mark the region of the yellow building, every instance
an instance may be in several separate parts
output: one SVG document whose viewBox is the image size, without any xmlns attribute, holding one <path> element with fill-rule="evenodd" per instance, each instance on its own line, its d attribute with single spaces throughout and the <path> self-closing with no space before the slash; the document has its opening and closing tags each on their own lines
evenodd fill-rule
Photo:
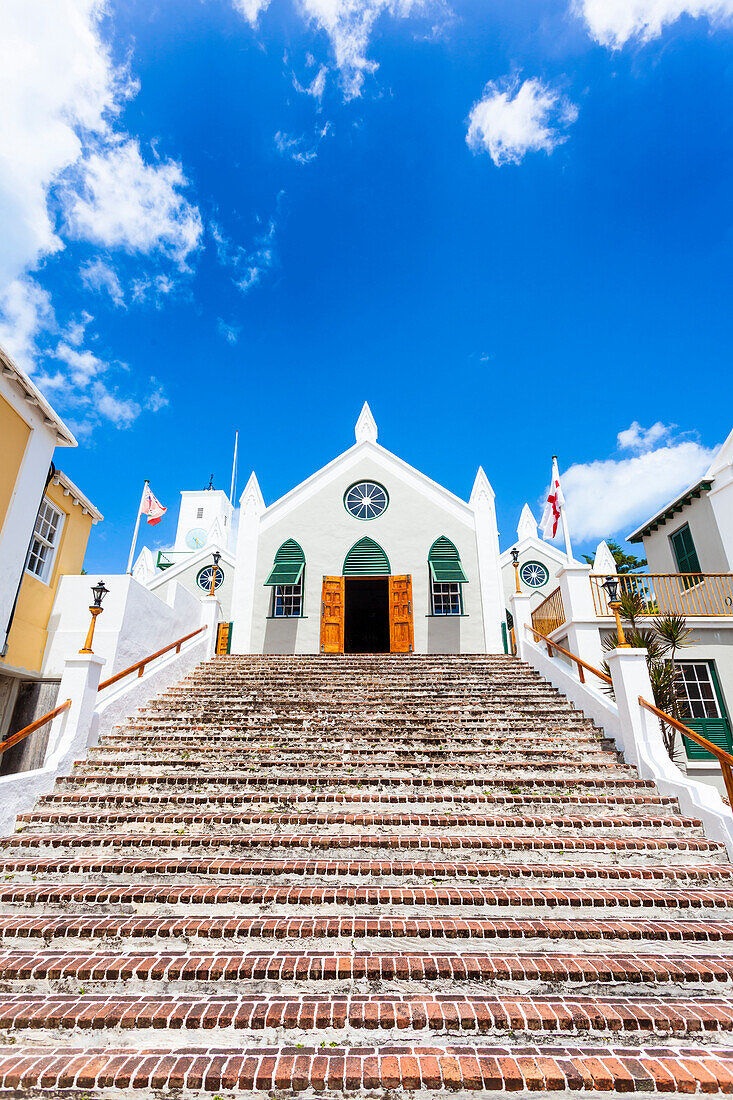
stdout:
<svg viewBox="0 0 733 1100">
<path fill-rule="evenodd" d="M 57 447 L 77 447 L 76 439 L 26 372 L 0 346 L 0 740 L 53 707 L 59 682 L 44 682 L 43 663 L 49 621 L 60 576 L 81 572 L 91 526 L 103 517 L 66 476 L 55 469 L 52 460 Z M 0 774 L 12 767 L 13 748 L 0 756 Z"/>
<path fill-rule="evenodd" d="M 7 652 L 0 660 L 0 673 L 4 667 L 23 672 L 41 672 L 50 616 L 60 576 L 81 573 L 91 526 L 104 518 L 65 474 L 56 470 L 47 486 L 36 521 L 32 540 L 7 643 Z"/>
</svg>

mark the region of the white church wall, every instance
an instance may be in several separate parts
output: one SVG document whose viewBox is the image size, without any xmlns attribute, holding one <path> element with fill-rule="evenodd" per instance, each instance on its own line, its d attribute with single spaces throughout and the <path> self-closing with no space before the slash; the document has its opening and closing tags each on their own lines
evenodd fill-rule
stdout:
<svg viewBox="0 0 733 1100">
<path fill-rule="evenodd" d="M 203 596 L 208 595 L 198 586 L 197 578 L 202 568 L 212 563 L 212 554 L 207 554 L 203 560 L 197 554 L 196 561 L 180 570 L 176 570 L 175 580 L 166 580 L 166 570 L 162 575 L 162 579 L 158 579 L 152 589 L 161 599 L 166 600 L 173 585 L 178 584 L 198 600 Z M 229 621 L 231 617 L 233 589 L 234 585 L 234 566 L 226 562 L 222 562 L 219 567 L 225 577 L 215 592 L 222 606 L 222 612 L 225 620 Z"/>
<path fill-rule="evenodd" d="M 191 530 L 201 529 L 207 537 L 204 546 L 211 540 L 211 531 L 217 519 L 222 530 L 227 532 L 227 545 L 231 536 L 232 514 L 233 510 L 226 493 L 222 490 L 182 491 L 174 551 L 184 551 L 194 549 L 186 543 L 186 536 Z"/>
<path fill-rule="evenodd" d="M 711 503 L 707 495 L 703 495 L 689 503 L 676 515 L 650 534 L 643 537 L 644 552 L 649 564 L 649 573 L 678 573 L 678 568 L 669 537 L 686 524 L 689 526 L 698 556 L 701 572 L 727 572 L 730 568 Z"/>
<path fill-rule="evenodd" d="M 365 536 L 377 542 L 387 554 L 393 575 L 408 574 L 412 575 L 415 652 L 437 651 L 438 644 L 451 645 L 448 651 L 483 652 L 485 648 L 477 550 L 473 518 L 468 506 L 446 501 L 445 506 L 398 474 L 387 458 L 378 462 L 373 455 L 358 458 L 285 514 L 264 515 L 260 521 L 254 582 L 253 615 L 250 643 L 253 652 L 318 652 L 320 643 L 320 616 L 323 575 L 341 576 L 345 557 L 353 545 Z M 437 624 L 430 616 L 428 568 L 427 559 L 431 544 L 443 534 L 456 545 L 469 581 L 463 586 L 464 616 L 456 620 L 458 625 Z M 290 537 L 299 543 L 306 557 L 303 618 L 296 620 L 269 620 L 272 590 L 264 586 L 277 550 Z M 385 486 L 391 500 L 385 514 L 371 521 L 359 521 L 348 514 L 343 503 L 344 492 L 354 483 L 368 478 Z M 235 635 L 236 649 L 242 648 L 242 640 Z"/>
<path fill-rule="evenodd" d="M 164 600 L 128 575 L 102 575 L 109 592 L 104 601 L 102 614 L 98 617 L 94 638 L 94 653 L 105 659 L 105 679 L 198 627 L 200 618 L 200 601 L 178 584 L 171 584 Z M 90 587 L 99 577 L 95 576 L 63 576 L 59 584 L 49 623 L 49 634 L 44 659 L 43 674 L 46 679 L 61 676 L 65 659 L 79 651 L 84 642 L 90 619 L 88 608 L 91 601 Z"/>
</svg>

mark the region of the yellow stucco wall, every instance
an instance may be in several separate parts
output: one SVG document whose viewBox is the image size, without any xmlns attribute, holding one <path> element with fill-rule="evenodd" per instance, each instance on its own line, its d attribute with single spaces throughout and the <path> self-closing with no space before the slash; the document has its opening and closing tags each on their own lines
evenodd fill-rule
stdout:
<svg viewBox="0 0 733 1100">
<path fill-rule="evenodd" d="M 29 426 L 4 398 L 0 395 L 0 530 L 2 528 L 12 497 L 30 432 Z"/>
<path fill-rule="evenodd" d="M 24 574 L 15 615 L 9 637 L 6 657 L 0 663 L 33 671 L 40 671 L 47 637 L 47 629 L 59 579 L 63 574 L 79 574 L 82 568 L 87 544 L 92 524 L 92 516 L 84 513 L 79 505 L 73 503 L 73 496 L 65 496 L 62 486 L 50 484 L 45 493 L 53 505 L 66 516 L 49 583 L 45 583 L 28 573 Z"/>
</svg>

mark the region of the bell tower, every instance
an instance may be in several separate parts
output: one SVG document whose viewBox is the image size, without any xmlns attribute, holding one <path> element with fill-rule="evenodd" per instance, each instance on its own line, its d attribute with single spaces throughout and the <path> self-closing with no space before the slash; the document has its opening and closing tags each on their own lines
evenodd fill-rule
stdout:
<svg viewBox="0 0 733 1100">
<path fill-rule="evenodd" d="M 181 499 L 175 543 L 173 548 L 174 552 L 196 551 L 214 543 L 228 550 L 231 544 L 231 529 L 233 508 L 224 490 L 208 489 L 193 491 L 181 491 Z"/>
</svg>

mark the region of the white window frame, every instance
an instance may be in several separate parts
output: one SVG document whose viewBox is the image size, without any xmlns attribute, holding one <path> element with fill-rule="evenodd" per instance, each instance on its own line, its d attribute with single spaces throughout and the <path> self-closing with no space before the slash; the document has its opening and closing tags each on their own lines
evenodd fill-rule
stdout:
<svg viewBox="0 0 733 1100">
<path fill-rule="evenodd" d="M 273 585 L 272 612 L 271 618 L 298 618 L 303 617 L 303 572 L 298 582 L 293 585 Z M 297 600 L 298 611 L 291 610 L 295 604 Z"/>
<path fill-rule="evenodd" d="M 47 586 L 50 582 L 66 517 L 64 513 L 46 496 L 44 496 L 34 527 L 33 537 L 26 564 L 25 572 Z M 41 563 L 40 572 L 31 566 L 34 560 Z M 56 520 L 53 532 L 51 532 L 50 524 L 54 516 Z M 39 551 L 44 550 L 45 554 Z"/>
<path fill-rule="evenodd" d="M 458 581 L 447 582 L 443 581 L 435 581 L 430 573 L 431 616 L 440 618 L 463 615 L 462 582 Z M 436 611 L 436 606 L 442 605 L 444 601 L 453 603 L 453 596 L 457 596 L 457 605 L 456 609 Z M 449 592 L 448 589 L 456 589 L 454 593 Z"/>
</svg>

